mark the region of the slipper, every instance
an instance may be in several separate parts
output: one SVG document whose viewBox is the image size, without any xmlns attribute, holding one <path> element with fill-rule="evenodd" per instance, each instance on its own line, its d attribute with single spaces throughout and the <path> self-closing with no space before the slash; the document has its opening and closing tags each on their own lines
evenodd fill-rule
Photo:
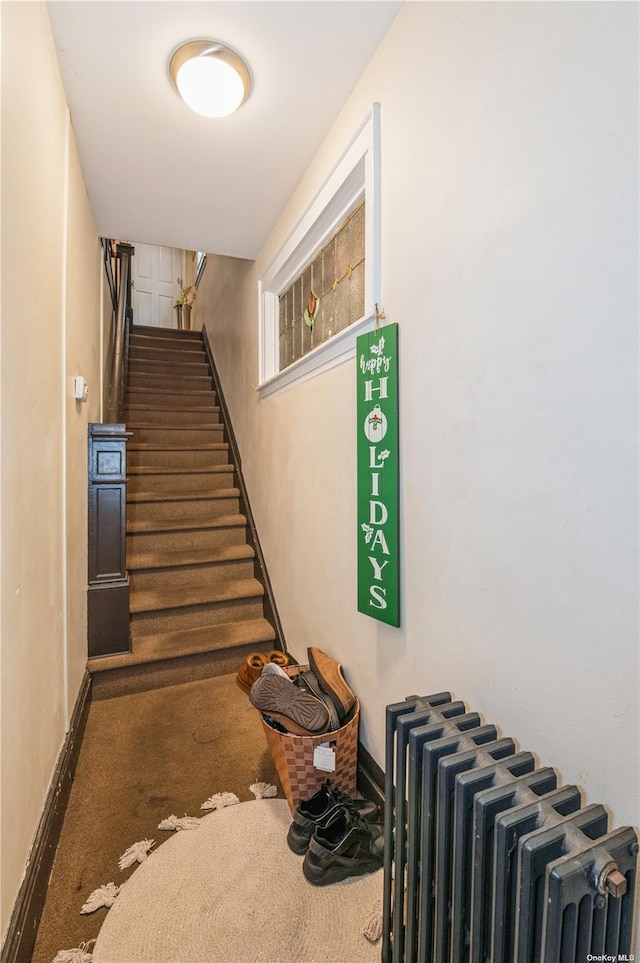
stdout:
<svg viewBox="0 0 640 963">
<path fill-rule="evenodd" d="M 267 657 L 267 661 L 274 663 L 282 667 L 288 666 L 291 662 L 289 655 L 281 650 L 272 650 Z"/>
<path fill-rule="evenodd" d="M 342 672 L 342 665 L 327 655 L 318 648 L 310 647 L 307 651 L 310 666 L 317 678 L 321 688 L 331 699 L 334 704 L 340 718 L 341 722 L 346 718 L 356 702 L 356 695 L 346 681 Z"/>
<path fill-rule="evenodd" d="M 330 722 L 330 731 L 334 731 L 342 727 L 342 723 L 341 719 L 331 698 L 325 694 L 321 687 L 318 679 L 314 672 L 310 670 L 302 672 L 298 675 L 298 685 L 308 688 L 310 692 L 324 704 L 329 714 Z"/>
<path fill-rule="evenodd" d="M 253 684 L 259 677 L 264 667 L 271 660 L 262 653 L 254 652 L 249 655 L 246 661 L 239 669 L 237 673 L 236 680 L 239 686 L 248 694 Z"/>
<path fill-rule="evenodd" d="M 293 684 L 291 680 L 276 674 L 262 674 L 252 687 L 249 696 L 251 703 L 264 714 L 280 723 L 287 731 L 300 735 L 311 735 L 326 732 L 329 728 L 329 714 L 324 704 L 309 692 Z"/>
<path fill-rule="evenodd" d="M 292 684 L 294 684 L 292 679 L 281 665 L 275 662 L 271 661 L 264 666 L 261 675 L 275 674 L 279 675 L 287 679 Z"/>
</svg>

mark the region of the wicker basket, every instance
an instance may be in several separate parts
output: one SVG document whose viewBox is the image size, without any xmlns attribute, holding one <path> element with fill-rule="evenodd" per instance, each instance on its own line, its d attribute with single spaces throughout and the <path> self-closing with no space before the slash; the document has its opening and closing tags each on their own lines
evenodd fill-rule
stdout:
<svg viewBox="0 0 640 963">
<path fill-rule="evenodd" d="M 352 796 L 356 793 L 358 743 L 358 733 L 360 710 L 358 699 L 349 715 L 348 721 L 338 730 L 317 735 L 302 736 L 278 731 L 262 718 L 266 739 L 292 815 L 299 802 L 310 798 L 327 779 L 331 785 Z M 314 749 L 327 743 L 336 753 L 336 767 L 334 772 L 319 771 L 314 765 Z M 288 673 L 294 676 L 300 672 L 308 670 L 308 665 L 287 667 Z"/>
</svg>

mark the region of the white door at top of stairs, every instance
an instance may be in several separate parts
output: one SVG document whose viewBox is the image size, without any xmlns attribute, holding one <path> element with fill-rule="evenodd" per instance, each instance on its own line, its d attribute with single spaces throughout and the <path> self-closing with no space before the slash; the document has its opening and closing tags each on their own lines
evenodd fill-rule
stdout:
<svg viewBox="0 0 640 963">
<path fill-rule="evenodd" d="M 132 260 L 132 274 L 133 290 L 132 294 L 133 318 L 135 324 L 150 325 L 171 328 L 177 328 L 176 312 L 172 309 L 180 293 L 179 279 L 184 277 L 185 259 L 183 250 L 140 243 L 134 243 L 135 254 Z"/>
</svg>

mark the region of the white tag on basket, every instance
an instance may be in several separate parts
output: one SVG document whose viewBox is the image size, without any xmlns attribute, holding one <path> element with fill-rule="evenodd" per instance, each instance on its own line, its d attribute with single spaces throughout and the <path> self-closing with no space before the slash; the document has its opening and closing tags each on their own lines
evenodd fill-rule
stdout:
<svg viewBox="0 0 640 963">
<path fill-rule="evenodd" d="M 314 747 L 313 764 L 316 769 L 326 772 L 334 772 L 336 767 L 335 751 L 326 744 Z"/>
</svg>

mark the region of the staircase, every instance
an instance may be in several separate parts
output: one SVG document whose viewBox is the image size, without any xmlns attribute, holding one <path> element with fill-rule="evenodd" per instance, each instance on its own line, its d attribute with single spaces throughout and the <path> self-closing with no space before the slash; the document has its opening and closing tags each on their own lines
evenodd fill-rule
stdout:
<svg viewBox="0 0 640 963">
<path fill-rule="evenodd" d="M 240 490 L 201 332 L 133 326 L 130 341 L 126 409 L 126 428 L 133 433 L 127 445 L 127 567 L 130 579 L 131 653 L 89 660 L 96 695 L 103 697 L 235 671 L 251 651 L 265 651 L 278 647 L 274 627 L 265 617 L 264 583 L 256 576 L 257 565 L 246 513 L 242 513 Z"/>
</svg>

